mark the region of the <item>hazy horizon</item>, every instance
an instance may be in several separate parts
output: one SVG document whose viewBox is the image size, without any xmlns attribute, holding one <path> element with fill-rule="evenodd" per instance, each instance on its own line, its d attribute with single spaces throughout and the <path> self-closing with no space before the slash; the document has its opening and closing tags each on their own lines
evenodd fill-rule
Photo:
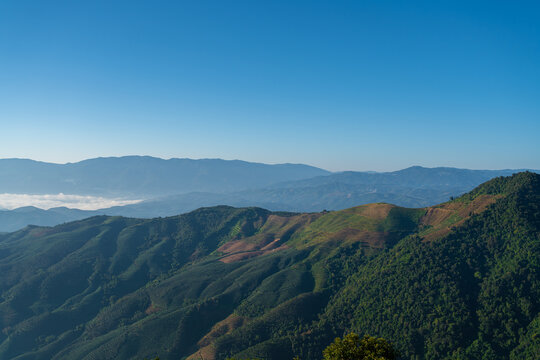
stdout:
<svg viewBox="0 0 540 360">
<path fill-rule="evenodd" d="M 62 165 L 77 163 L 89 160 L 104 158 L 142 157 L 149 157 L 164 160 L 180 159 L 181 160 L 211 160 L 238 161 L 252 163 L 258 163 L 268 165 L 285 165 L 289 164 L 294 165 L 305 165 L 319 168 L 333 173 L 346 172 L 395 172 L 413 167 L 434 168 L 451 168 L 467 170 L 540 170 L 532 167 L 520 168 L 516 167 L 502 168 L 470 168 L 455 166 L 438 165 L 434 166 L 427 166 L 414 163 L 405 167 L 385 170 L 365 169 L 341 169 L 333 170 L 312 164 L 307 163 L 287 162 L 274 162 L 276 163 L 255 161 L 235 158 L 231 159 L 227 159 L 218 157 L 202 158 L 176 157 L 164 157 L 149 155 L 124 154 L 126 155 L 118 155 L 91 157 L 84 158 L 72 161 L 65 161 L 43 160 L 33 158 L 19 157 L 8 157 L 0 158 L 0 160 L 29 160 L 38 162 Z"/>
<path fill-rule="evenodd" d="M 136 204 L 144 200 L 164 199 L 173 196 L 171 201 L 179 206 L 190 204 L 196 207 L 222 203 L 265 206 L 274 202 L 287 208 L 294 205 L 288 186 L 304 188 L 299 193 L 306 194 L 322 185 L 330 195 L 339 202 L 350 198 L 353 192 L 362 197 L 346 203 L 351 206 L 357 205 L 355 201 L 373 201 L 386 198 L 370 198 L 368 194 L 377 192 L 377 185 L 382 194 L 389 191 L 388 184 L 396 184 L 400 192 L 407 193 L 406 187 L 413 189 L 429 188 L 436 182 L 440 195 L 436 198 L 441 201 L 452 188 L 451 184 L 460 189 L 454 196 L 494 176 L 507 176 L 524 169 L 506 169 L 496 170 L 443 167 L 430 168 L 415 166 L 390 172 L 362 171 L 327 172 L 323 169 L 310 167 L 303 164 L 288 164 L 274 167 L 263 163 L 256 163 L 240 160 L 172 158 L 176 160 L 189 160 L 171 162 L 167 159 L 134 155 L 126 157 L 114 157 L 86 159 L 75 166 L 61 166 L 75 163 L 35 163 L 33 159 L 0 159 L 0 172 L 3 176 L 0 186 L 0 209 L 11 210 L 22 207 L 31 206 L 46 210 L 51 208 L 66 207 L 71 209 L 94 210 Z M 323 195 L 315 190 L 309 203 L 315 202 Z M 181 200 L 176 195 L 186 195 Z M 411 178 L 416 185 L 411 186 Z"/>
<path fill-rule="evenodd" d="M 440 3 L 427 1 L 401 2 L 243 2 L 163 2 L 158 5 L 153 2 L 24 2 L 9 0 L 0 2 L 0 126 L 3 134 L 0 157 L 16 157 L 63 163 L 101 156 L 143 154 L 164 158 L 223 158 L 265 163 L 303 163 L 334 171 L 390 171 L 415 165 L 481 169 L 540 168 L 540 109 L 537 102 L 540 97 L 540 34 L 537 26 L 540 7 L 537 2 L 511 3 L 489 1 Z"/>
</svg>

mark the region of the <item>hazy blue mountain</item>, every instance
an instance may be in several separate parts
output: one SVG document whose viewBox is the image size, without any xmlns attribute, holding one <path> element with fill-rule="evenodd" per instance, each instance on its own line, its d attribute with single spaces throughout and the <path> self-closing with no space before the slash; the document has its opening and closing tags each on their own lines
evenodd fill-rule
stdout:
<svg viewBox="0 0 540 360">
<path fill-rule="evenodd" d="M 200 191 L 217 193 L 237 191 L 243 189 L 264 187 L 277 182 L 296 180 L 330 174 L 328 171 L 303 164 L 282 164 L 272 165 L 235 160 L 207 159 L 194 160 L 190 159 L 171 159 L 167 160 L 146 156 L 127 156 L 90 159 L 75 163 L 55 164 L 23 159 L 0 159 L 0 193 L 27 193 L 36 194 L 59 193 L 86 195 L 151 197 Z"/>
<path fill-rule="evenodd" d="M 471 190 L 478 185 L 495 177 L 502 176 L 508 176 L 523 170 L 472 170 L 443 167 L 435 168 L 427 168 L 415 166 L 394 172 L 377 173 L 373 172 L 345 172 L 296 181 L 274 184 L 264 189 L 250 190 L 242 192 L 242 198 L 252 202 L 265 201 L 269 209 L 278 210 L 273 204 L 279 205 L 286 204 L 283 210 L 302 211 L 340 210 L 353 206 L 375 202 L 385 202 L 408 207 L 419 207 L 430 206 L 447 200 L 452 196 L 458 196 Z"/>
<path fill-rule="evenodd" d="M 0 210 L 0 232 L 7 232 L 17 230 L 31 224 L 45 226 L 51 226 L 70 221 L 79 220 L 94 215 L 94 212 L 75 209 L 63 208 L 54 208 L 46 210 L 30 206 L 9 210 Z"/>
<path fill-rule="evenodd" d="M 449 167 L 440 167 L 430 168 L 419 166 L 414 166 L 400 170 L 391 172 L 358 172 L 350 171 L 335 173 L 330 176 L 321 176 L 295 181 L 277 183 L 270 186 L 272 188 L 297 188 L 314 187 L 324 185 L 331 185 L 336 183 L 358 185 L 396 185 L 404 187 L 419 188 L 437 188 L 444 186 L 451 188 L 474 187 L 485 181 L 498 176 L 508 176 L 528 169 L 479 170 L 462 169 Z"/>
<path fill-rule="evenodd" d="M 268 187 L 225 194 L 201 193 L 184 194 L 148 200 L 141 203 L 112 208 L 104 210 L 106 214 L 138 217 L 169 216 L 193 210 L 203 206 L 225 205 L 236 206 L 257 206 L 276 211 L 316 212 L 324 210 L 339 210 L 359 205 L 377 202 L 384 202 L 406 207 L 425 207 L 446 201 L 452 196 L 456 197 L 471 190 L 480 184 L 495 177 L 511 175 L 521 170 L 473 170 L 449 168 L 425 168 L 417 166 L 398 171 L 385 173 L 361 172 L 345 172 L 295 181 L 275 184 Z"/>
<path fill-rule="evenodd" d="M 29 207 L 12 211 L 0 211 L 0 231 L 13 231 L 30 224 L 44 226 L 51 226 L 96 215 L 126 216 L 140 218 L 146 218 L 172 216 L 208 206 L 225 205 L 241 207 L 256 206 L 275 211 L 316 212 L 324 210 L 339 210 L 359 205 L 378 202 L 384 202 L 406 207 L 425 207 L 440 203 L 469 191 L 480 184 L 495 177 L 510 175 L 520 170 L 473 170 L 449 168 L 434 168 L 412 167 L 403 170 L 385 173 L 363 172 L 346 172 L 281 183 L 258 189 L 226 193 L 195 192 L 154 198 L 135 204 L 115 207 L 94 211 L 86 211 L 63 208 L 44 210 Z"/>
</svg>

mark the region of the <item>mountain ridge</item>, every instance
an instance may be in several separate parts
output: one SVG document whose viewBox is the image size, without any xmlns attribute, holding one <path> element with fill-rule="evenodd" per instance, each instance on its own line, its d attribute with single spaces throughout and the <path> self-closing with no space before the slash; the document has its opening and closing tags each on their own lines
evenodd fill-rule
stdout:
<svg viewBox="0 0 540 360">
<path fill-rule="evenodd" d="M 282 359 L 299 355 L 304 359 L 320 359 L 322 347 L 345 330 L 382 336 L 394 342 L 405 358 L 461 358 L 481 359 L 484 352 L 494 359 L 513 358 L 535 351 L 534 328 L 539 308 L 540 273 L 534 270 L 539 260 L 540 175 L 522 172 L 509 178 L 496 178 L 465 195 L 430 208 L 409 209 L 387 204 L 371 204 L 339 211 L 305 214 L 275 213 L 259 208 L 210 207 L 168 218 L 146 220 L 99 216 L 50 228 L 29 227 L 14 233 L 0 235 L 0 269 L 4 275 L 0 280 L 0 359 L 85 359 L 91 356 L 103 359 L 128 359 L 158 356 L 163 359 L 193 358 L 222 359 L 228 357 Z M 486 325 L 493 322 L 503 325 L 493 329 Z M 507 313 L 503 302 L 516 313 Z"/>
<path fill-rule="evenodd" d="M 330 173 L 325 170 L 302 164 L 270 164 L 255 163 L 237 160 L 207 159 L 194 160 L 173 158 L 168 160 L 146 156 L 128 156 L 87 159 L 76 163 L 59 164 L 15 159 L 0 159 L 0 188 L 7 193 L 22 193 L 43 194 L 60 193 L 86 195 L 125 197 L 129 196 L 146 197 L 196 191 L 211 191 L 218 192 L 231 191 L 263 186 L 285 179 L 294 180 Z"/>
</svg>

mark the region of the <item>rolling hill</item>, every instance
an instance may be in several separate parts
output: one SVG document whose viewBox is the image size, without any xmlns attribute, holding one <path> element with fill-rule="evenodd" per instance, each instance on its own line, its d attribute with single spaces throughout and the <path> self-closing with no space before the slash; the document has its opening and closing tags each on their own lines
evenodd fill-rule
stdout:
<svg viewBox="0 0 540 360">
<path fill-rule="evenodd" d="M 301 359 L 321 359 L 321 350 L 337 335 L 350 331 L 384 337 L 393 342 L 406 359 L 531 359 L 538 355 L 540 323 L 540 175 L 521 172 L 511 177 L 496 178 L 453 200 L 426 208 L 406 208 L 381 202 L 338 211 L 311 213 L 273 212 L 259 208 L 210 207 L 179 216 L 144 220 L 119 217 L 98 216 L 53 227 L 29 227 L 0 237 L 0 359 L 141 359 L 159 355 L 161 359 L 224 359 L 230 356 L 241 358 L 287 359 L 299 354 Z"/>
</svg>

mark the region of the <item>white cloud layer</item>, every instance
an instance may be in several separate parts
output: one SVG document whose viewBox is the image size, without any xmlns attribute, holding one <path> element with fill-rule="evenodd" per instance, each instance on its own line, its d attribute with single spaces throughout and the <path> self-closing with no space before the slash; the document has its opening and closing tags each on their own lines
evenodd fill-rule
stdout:
<svg viewBox="0 0 540 360">
<path fill-rule="evenodd" d="M 16 194 L 4 193 L 0 195 L 0 208 L 9 209 L 9 210 L 25 206 L 32 206 L 44 209 L 47 209 L 55 207 L 65 207 L 86 210 L 94 210 L 116 206 L 121 206 L 140 202 L 142 200 L 136 200 L 118 199 L 90 196 L 58 194 L 30 195 L 32 194 Z"/>
</svg>

